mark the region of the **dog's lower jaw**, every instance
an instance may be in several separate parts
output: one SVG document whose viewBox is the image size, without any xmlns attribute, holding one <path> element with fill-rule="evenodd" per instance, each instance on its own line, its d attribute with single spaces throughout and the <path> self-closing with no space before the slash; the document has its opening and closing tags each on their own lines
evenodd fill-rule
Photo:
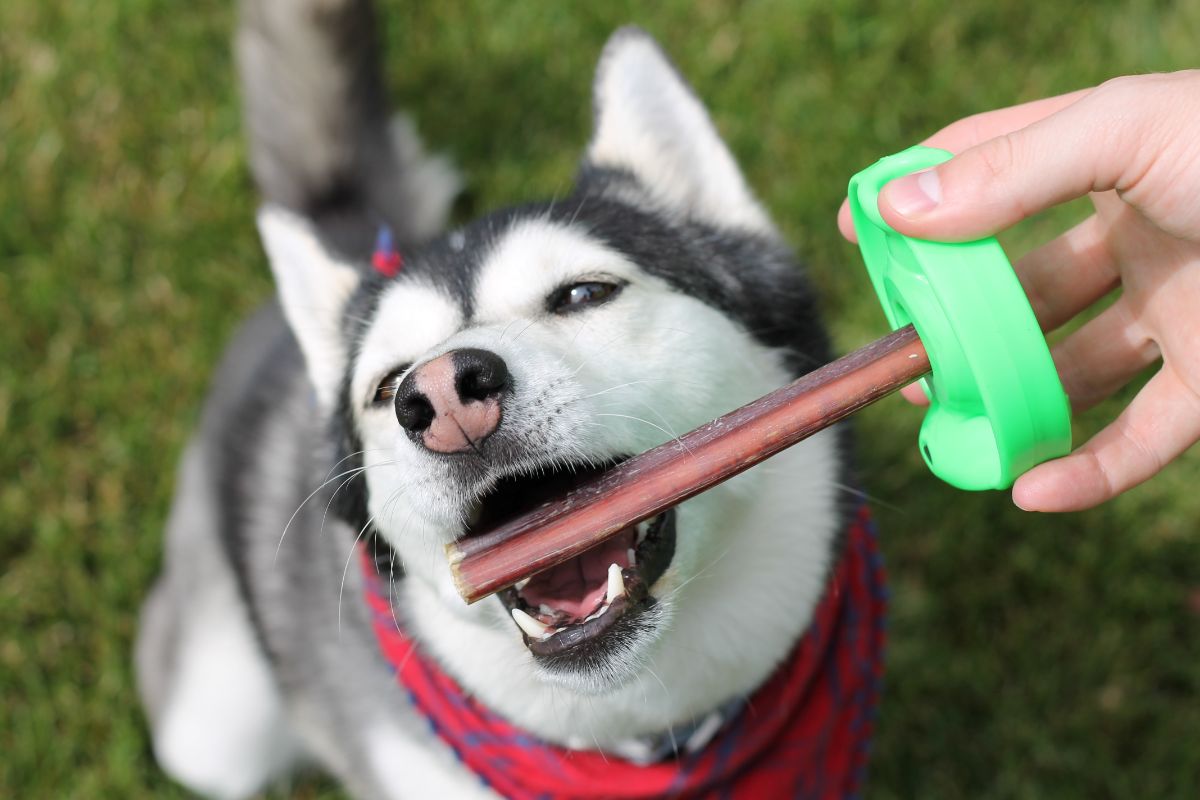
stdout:
<svg viewBox="0 0 1200 800">
<path fill-rule="evenodd" d="M 603 654 L 580 661 L 540 658 L 534 658 L 535 675 L 551 691 L 562 689 L 580 696 L 602 698 L 626 685 L 642 672 L 652 659 L 654 651 L 669 624 L 671 613 L 671 601 L 658 601 L 652 594 L 650 600 L 618 621 L 619 635 Z M 659 584 L 669 584 L 668 575 Z"/>
<path fill-rule="evenodd" d="M 438 595 L 414 581 L 405 591 L 406 616 L 416 621 L 414 633 L 467 692 L 521 728 L 546 741 L 567 745 L 584 735 L 602 750 L 634 737 L 655 734 L 709 712 L 731 698 L 750 695 L 786 657 L 803 634 L 822 595 L 844 520 L 838 496 L 842 464 L 836 431 L 827 431 L 733 480 L 677 507 L 680 548 L 668 576 L 677 575 L 678 585 L 655 588 L 663 615 L 654 640 L 643 643 L 618 667 L 605 674 L 549 675 L 539 671 L 520 634 L 497 600 L 490 599 L 472 607 L 473 622 L 465 623 Z M 689 545 L 707 533 L 707 546 L 700 550 Z"/>
<path fill-rule="evenodd" d="M 572 668 L 554 665 L 531 654 L 508 610 L 495 595 L 469 606 L 458 597 L 449 581 L 428 581 L 420 577 L 406 577 L 397 587 L 394 597 L 398 619 L 403 619 L 424 648 L 433 653 L 470 694 L 480 695 L 491 707 L 503 711 L 503 703 L 489 699 L 498 680 L 520 694 L 557 693 L 564 690 L 581 697 L 602 697 L 631 682 L 647 663 L 671 618 L 672 601 L 651 600 L 630 614 L 617 643 L 601 656 Z M 677 584 L 671 569 L 655 584 L 655 590 L 669 595 Z M 477 667 L 492 664 L 496 672 Z M 526 680 L 513 680 L 515 674 L 523 675 Z"/>
</svg>

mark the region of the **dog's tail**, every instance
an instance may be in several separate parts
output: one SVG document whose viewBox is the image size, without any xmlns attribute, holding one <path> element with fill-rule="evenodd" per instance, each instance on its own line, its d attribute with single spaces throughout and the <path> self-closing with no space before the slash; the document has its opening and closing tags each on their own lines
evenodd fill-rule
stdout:
<svg viewBox="0 0 1200 800">
<path fill-rule="evenodd" d="M 252 171 L 266 200 L 286 206 L 314 221 L 330 245 L 351 256 L 368 254 L 379 224 L 389 224 L 401 246 L 418 243 L 440 231 L 459 186 L 458 175 L 444 158 L 427 156 L 410 120 L 401 115 L 389 119 L 381 68 L 376 20 L 370 0 L 242 0 L 236 51 L 241 80 Z"/>
</svg>

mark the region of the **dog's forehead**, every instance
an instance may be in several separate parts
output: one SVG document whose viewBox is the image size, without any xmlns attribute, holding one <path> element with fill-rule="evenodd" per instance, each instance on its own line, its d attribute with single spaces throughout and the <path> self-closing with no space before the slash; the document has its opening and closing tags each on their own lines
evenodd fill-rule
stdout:
<svg viewBox="0 0 1200 800">
<path fill-rule="evenodd" d="M 632 279 L 640 273 L 639 267 L 622 254 L 591 235 L 580 225 L 553 221 L 545 217 L 517 220 L 497 240 L 480 264 L 474 287 L 474 320 L 481 324 L 500 322 L 531 313 L 533 304 L 542 300 L 548 292 L 577 280 L 601 277 Z"/>
<path fill-rule="evenodd" d="M 457 331 L 463 324 L 462 303 L 437 285 L 419 280 L 392 282 L 382 290 L 376 303 L 374 313 L 359 346 L 353 389 L 356 396 L 364 396 L 372 382 L 402 364 L 410 363 Z"/>
<path fill-rule="evenodd" d="M 593 279 L 618 279 L 667 286 L 660 278 L 649 274 L 627 255 L 589 232 L 587 223 L 554 217 L 548 208 L 533 207 L 496 214 L 442 237 L 416 258 L 399 279 L 385 283 L 373 300 L 369 320 L 361 329 L 350 386 L 358 398 L 373 390 L 374 383 L 398 366 L 416 361 L 464 328 L 508 322 L 544 314 L 547 295 L 566 284 Z"/>
</svg>

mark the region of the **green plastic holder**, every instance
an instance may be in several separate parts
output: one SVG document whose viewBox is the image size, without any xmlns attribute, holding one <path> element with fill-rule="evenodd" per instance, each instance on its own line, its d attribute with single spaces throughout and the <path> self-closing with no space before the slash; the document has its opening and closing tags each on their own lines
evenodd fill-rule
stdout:
<svg viewBox="0 0 1200 800">
<path fill-rule="evenodd" d="M 1035 464 L 1067 454 L 1072 446 L 1069 404 L 1037 320 L 1006 255 L 994 237 L 963 243 L 944 243 L 906 237 L 893 230 L 878 213 L 878 194 L 890 180 L 940 164 L 952 156 L 947 151 L 918 146 L 885 158 L 854 176 L 849 185 L 849 203 L 860 246 L 873 287 L 893 329 L 912 323 L 930 355 L 931 374 L 920 382 L 931 403 L 919 432 L 919 450 L 933 474 L 956 487 L 967 490 L 1004 489 Z"/>
</svg>

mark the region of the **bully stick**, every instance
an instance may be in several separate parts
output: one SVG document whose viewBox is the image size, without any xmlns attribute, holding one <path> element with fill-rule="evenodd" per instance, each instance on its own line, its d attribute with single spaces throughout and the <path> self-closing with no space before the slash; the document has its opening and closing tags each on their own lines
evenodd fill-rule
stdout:
<svg viewBox="0 0 1200 800">
<path fill-rule="evenodd" d="M 775 391 L 675 439 L 625 461 L 565 495 L 488 532 L 452 543 L 446 548 L 456 588 L 469 604 L 525 578 L 573 558 L 627 527 L 654 516 L 776 454 L 926 374 L 931 368 L 923 345 L 911 324 L 824 366 Z"/>
</svg>

